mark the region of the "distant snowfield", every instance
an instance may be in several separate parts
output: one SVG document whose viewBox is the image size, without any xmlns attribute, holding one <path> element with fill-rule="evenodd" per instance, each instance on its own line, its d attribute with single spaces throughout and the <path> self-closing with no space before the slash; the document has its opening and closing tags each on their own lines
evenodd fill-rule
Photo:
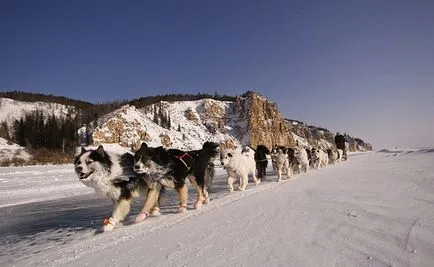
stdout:
<svg viewBox="0 0 434 267">
<path fill-rule="evenodd" d="M 224 169 L 218 168 L 210 203 L 199 210 L 190 210 L 183 214 L 176 214 L 177 196 L 173 190 L 168 190 L 166 203 L 162 209 L 163 216 L 150 218 L 139 224 L 130 223 L 140 208 L 141 200 L 137 202 L 124 225 L 109 233 L 95 234 L 104 217 L 110 216 L 111 209 L 110 201 L 100 197 L 80 183 L 74 174 L 72 165 L 0 168 L 0 266 L 133 266 L 277 266 L 434 266 L 434 149 L 420 149 L 350 154 L 348 161 L 306 174 L 298 175 L 296 179 L 277 183 L 275 175 L 270 171 L 266 182 L 256 186 L 251 183 L 246 191 L 229 193 L 226 188 Z M 190 185 L 189 207 L 193 204 L 196 194 Z"/>
</svg>

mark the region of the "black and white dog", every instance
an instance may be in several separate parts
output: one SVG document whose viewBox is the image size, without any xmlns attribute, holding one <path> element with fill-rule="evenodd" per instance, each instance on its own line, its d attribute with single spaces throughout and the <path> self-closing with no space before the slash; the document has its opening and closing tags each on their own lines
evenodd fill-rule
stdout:
<svg viewBox="0 0 434 267">
<path fill-rule="evenodd" d="M 148 186 L 144 179 L 138 176 L 133 172 L 134 158 L 132 154 L 127 153 L 119 155 L 105 151 L 102 145 L 95 150 L 87 150 L 81 147 L 81 152 L 74 158 L 74 165 L 75 171 L 80 181 L 85 185 L 92 188 L 97 192 L 111 199 L 114 205 L 114 209 L 110 218 L 104 220 L 103 231 L 109 231 L 113 230 L 116 224 L 125 219 L 130 210 L 132 202 L 135 197 L 142 196 L 146 198 L 148 193 Z M 141 210 L 150 213 L 155 209 L 154 215 L 158 215 L 158 204 L 156 203 L 152 207 L 146 206 Z"/>
<path fill-rule="evenodd" d="M 196 189 L 198 194 L 195 206 L 196 209 L 209 202 L 209 198 L 206 186 L 206 183 L 212 183 L 214 172 L 214 167 L 212 163 L 219 154 L 219 144 L 207 141 L 203 145 L 202 149 L 191 151 L 184 151 L 177 149 L 166 149 L 162 147 L 148 147 L 146 143 L 142 143 L 141 148 L 134 154 L 134 171 L 139 174 L 146 174 L 148 185 L 151 189 L 147 199 L 152 207 L 157 200 L 160 187 L 174 188 L 178 192 L 180 202 L 178 212 L 183 212 L 187 210 L 188 191 L 185 182 L 187 177 Z M 142 217 L 146 217 L 145 213 Z"/>
</svg>

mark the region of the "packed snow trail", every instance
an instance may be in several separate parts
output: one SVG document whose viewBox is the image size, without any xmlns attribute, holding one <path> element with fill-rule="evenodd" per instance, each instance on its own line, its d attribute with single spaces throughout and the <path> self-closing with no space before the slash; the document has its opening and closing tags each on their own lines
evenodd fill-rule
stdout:
<svg viewBox="0 0 434 267">
<path fill-rule="evenodd" d="M 155 266 L 324 266 L 432 266 L 434 259 L 434 154 L 427 150 L 396 153 L 377 153 L 353 154 L 348 161 L 305 174 L 297 175 L 297 179 L 276 183 L 276 176 L 267 176 L 268 181 L 256 187 L 251 183 L 245 192 L 236 191 L 229 195 L 225 186 L 224 176 L 220 171 L 214 191 L 211 195 L 212 201 L 199 210 L 191 210 L 185 214 L 175 214 L 176 202 L 169 201 L 177 195 L 168 195 L 169 204 L 163 210 L 163 216 L 148 219 L 140 224 L 123 226 L 109 233 L 90 235 L 87 228 L 82 235 L 78 230 L 72 234 L 80 236 L 63 245 L 34 254 L 29 258 L 18 261 L 8 261 L 18 266 L 64 266 L 144 266 L 148 264 Z M 88 220 L 86 216 L 101 218 L 103 211 L 110 208 L 100 204 L 100 199 L 84 195 L 81 203 L 94 203 L 95 207 L 81 207 L 77 220 Z"/>
</svg>

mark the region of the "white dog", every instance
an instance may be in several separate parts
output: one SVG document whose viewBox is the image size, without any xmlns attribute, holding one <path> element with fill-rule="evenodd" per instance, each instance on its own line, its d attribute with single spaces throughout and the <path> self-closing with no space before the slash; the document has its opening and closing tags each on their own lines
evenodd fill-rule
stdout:
<svg viewBox="0 0 434 267">
<path fill-rule="evenodd" d="M 328 165 L 328 161 L 329 161 L 327 153 L 325 152 L 321 149 L 313 149 L 312 152 L 312 157 L 314 161 L 314 168 L 316 169 L 320 168 L 325 167 Z"/>
<path fill-rule="evenodd" d="M 309 169 L 309 161 L 307 152 L 305 148 L 300 147 L 296 147 L 294 153 L 295 157 L 299 164 L 299 166 L 300 174 L 303 170 L 305 172 L 303 173 L 307 173 Z"/>
<path fill-rule="evenodd" d="M 330 149 L 330 148 L 326 150 L 328 156 L 328 160 L 329 158 L 328 164 L 333 165 L 337 162 L 337 159 L 339 155 L 338 154 L 337 150 L 335 149 Z"/>
<path fill-rule="evenodd" d="M 271 155 L 272 158 L 275 163 L 277 172 L 277 182 L 280 182 L 282 179 L 282 173 L 286 173 L 288 179 L 290 179 L 294 177 L 292 171 L 290 167 L 289 160 L 287 152 L 287 149 L 283 148 L 277 148 L 275 152 Z"/>
<path fill-rule="evenodd" d="M 243 191 L 246 189 L 248 182 L 248 176 L 252 174 L 254 182 L 257 186 L 261 181 L 257 179 L 256 174 L 256 163 L 254 159 L 254 151 L 250 148 L 245 148 L 242 152 L 230 150 L 226 151 L 222 151 L 221 156 L 221 163 L 227 171 L 228 177 L 228 187 L 230 192 L 234 191 L 233 184 L 234 181 L 238 176 L 240 181 L 239 190 Z"/>
</svg>

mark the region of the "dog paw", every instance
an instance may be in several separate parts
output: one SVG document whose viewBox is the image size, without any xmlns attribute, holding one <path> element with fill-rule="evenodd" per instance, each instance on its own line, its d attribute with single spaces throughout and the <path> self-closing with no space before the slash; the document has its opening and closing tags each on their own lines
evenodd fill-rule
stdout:
<svg viewBox="0 0 434 267">
<path fill-rule="evenodd" d="M 148 217 L 149 217 L 150 214 L 147 212 L 140 212 L 136 217 L 134 221 L 134 223 L 139 223 L 143 221 Z"/>
<path fill-rule="evenodd" d="M 233 192 L 234 190 L 234 188 L 232 187 L 230 187 L 228 188 L 229 192 Z"/>
<path fill-rule="evenodd" d="M 108 225 L 104 225 L 101 230 L 103 232 L 108 232 L 113 230 L 114 229 L 114 225 L 110 224 L 106 224 Z"/>
<path fill-rule="evenodd" d="M 109 218 L 105 218 L 103 222 L 103 227 L 101 229 L 102 232 L 112 231 L 114 228 L 116 223 L 114 219 L 111 217 Z"/>
<path fill-rule="evenodd" d="M 198 209 L 202 207 L 203 203 L 203 201 L 196 201 L 194 207 L 196 209 Z"/>
<path fill-rule="evenodd" d="M 150 216 L 156 217 L 161 215 L 160 210 L 159 208 L 153 208 L 151 211 Z"/>
<path fill-rule="evenodd" d="M 181 206 L 180 206 L 177 211 L 179 213 L 183 213 L 187 211 L 187 207 Z"/>
<path fill-rule="evenodd" d="M 208 196 L 206 197 L 205 198 L 203 202 L 203 204 L 207 204 L 211 201 L 210 200 Z"/>
<path fill-rule="evenodd" d="M 239 187 L 240 192 L 241 191 L 245 191 L 247 189 L 244 187 Z"/>
<path fill-rule="evenodd" d="M 255 183 L 255 185 L 259 185 L 261 182 L 261 180 L 256 180 Z"/>
<path fill-rule="evenodd" d="M 281 179 L 277 179 L 277 182 L 281 182 L 282 180 Z"/>
</svg>

